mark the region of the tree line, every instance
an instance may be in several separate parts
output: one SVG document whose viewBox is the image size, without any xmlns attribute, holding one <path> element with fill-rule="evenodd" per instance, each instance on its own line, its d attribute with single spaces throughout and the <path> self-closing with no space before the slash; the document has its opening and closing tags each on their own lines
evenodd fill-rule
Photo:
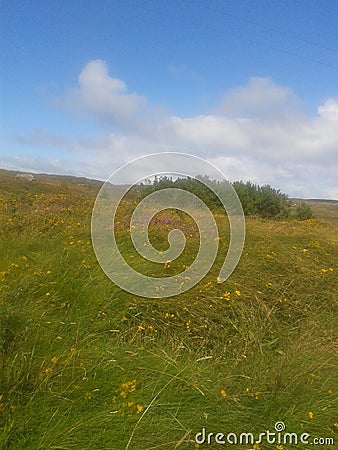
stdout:
<svg viewBox="0 0 338 450">
<path fill-rule="evenodd" d="M 231 183 L 241 203 L 245 215 L 258 216 L 264 218 L 273 218 L 280 219 L 293 217 L 299 220 L 306 220 L 313 217 L 312 211 L 309 205 L 304 202 L 299 203 L 296 208 L 292 208 L 292 202 L 286 194 L 268 185 L 261 186 L 251 182 L 235 181 Z M 197 196 L 213 210 L 223 207 L 221 201 L 216 194 L 227 188 L 228 181 L 211 180 L 207 175 L 199 175 L 195 178 L 188 177 L 175 179 L 165 176 L 156 177 L 152 180 L 148 179 L 142 182 L 137 192 L 143 197 L 154 191 L 167 188 L 176 188 L 186 190 Z"/>
</svg>

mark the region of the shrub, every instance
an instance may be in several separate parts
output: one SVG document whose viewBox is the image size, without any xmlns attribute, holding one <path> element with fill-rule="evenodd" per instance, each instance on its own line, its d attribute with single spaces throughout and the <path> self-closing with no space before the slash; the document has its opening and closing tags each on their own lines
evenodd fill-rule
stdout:
<svg viewBox="0 0 338 450">
<path fill-rule="evenodd" d="M 305 202 L 302 202 L 298 204 L 296 209 L 295 216 L 298 220 L 307 220 L 313 217 L 313 214 L 311 209 L 309 205 Z"/>
<path fill-rule="evenodd" d="M 231 183 L 238 196 L 245 215 L 255 215 L 267 218 L 273 218 L 288 217 L 290 204 L 287 195 L 269 185 L 259 186 L 250 182 L 236 181 Z M 226 188 L 227 181 L 210 180 L 209 177 L 200 175 L 195 178 L 178 178 L 174 180 L 165 176 L 163 177 L 155 178 L 153 182 L 149 181 L 141 186 L 143 195 L 148 195 L 149 192 L 170 187 L 184 189 L 194 194 L 198 197 L 212 209 L 215 209 L 221 206 L 221 202 L 214 192 L 205 185 L 211 186 L 216 193 L 220 192 Z"/>
</svg>

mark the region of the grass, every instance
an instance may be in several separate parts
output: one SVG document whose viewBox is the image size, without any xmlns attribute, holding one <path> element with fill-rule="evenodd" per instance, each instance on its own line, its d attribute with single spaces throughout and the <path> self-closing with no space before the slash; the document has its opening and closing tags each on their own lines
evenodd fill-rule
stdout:
<svg viewBox="0 0 338 450">
<path fill-rule="evenodd" d="M 91 210 L 99 187 L 98 183 L 42 176 L 33 182 L 17 179 L 10 172 L 2 172 L 0 202 L 0 448 L 7 449 L 109 449 L 115 450 L 196 449 L 195 435 L 204 428 L 209 432 L 231 433 L 273 431 L 275 422 L 283 420 L 289 432 L 308 433 L 313 437 L 336 437 L 337 425 L 336 268 L 336 231 L 330 223 L 313 219 L 302 222 L 247 219 L 247 235 L 243 255 L 234 273 L 223 285 L 215 282 L 226 245 L 221 242 L 220 254 L 208 275 L 190 291 L 169 299 L 147 299 L 133 296 L 121 290 L 106 277 L 97 263 L 91 244 L 90 229 Z M 152 275 L 166 276 L 179 272 L 195 254 L 196 242 L 192 236 L 188 253 L 168 267 L 157 265 Z M 313 445 L 277 445 L 264 442 L 255 449 L 311 449 Z M 122 225 L 118 231 L 119 243 L 131 252 L 130 237 Z M 168 232 L 155 224 L 150 234 L 159 246 Z M 135 254 L 132 265 L 140 271 L 149 270 Z M 216 220 L 225 233 L 227 228 L 225 217 L 219 214 Z M 253 444 L 237 444 L 234 448 L 251 449 Z M 215 444 L 202 444 L 199 448 L 220 448 Z"/>
</svg>

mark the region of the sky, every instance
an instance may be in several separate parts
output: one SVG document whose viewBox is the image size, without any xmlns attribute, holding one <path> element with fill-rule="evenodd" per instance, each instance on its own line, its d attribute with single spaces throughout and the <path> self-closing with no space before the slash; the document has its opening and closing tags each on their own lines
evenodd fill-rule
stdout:
<svg viewBox="0 0 338 450">
<path fill-rule="evenodd" d="M 216 165 L 229 180 L 250 181 L 261 185 L 269 184 L 293 197 L 338 199 L 338 4 L 337 0 L 162 0 L 1 0 L 0 9 L 0 168 L 30 172 L 74 175 L 104 180 L 122 165 L 147 154 L 172 151 L 197 155 Z"/>
</svg>

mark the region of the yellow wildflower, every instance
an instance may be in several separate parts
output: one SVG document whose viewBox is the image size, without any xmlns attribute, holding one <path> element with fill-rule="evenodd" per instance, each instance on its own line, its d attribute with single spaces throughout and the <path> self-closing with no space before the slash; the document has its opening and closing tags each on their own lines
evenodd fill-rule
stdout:
<svg viewBox="0 0 338 450">
<path fill-rule="evenodd" d="M 308 413 L 308 417 L 311 421 L 313 419 L 314 415 L 312 411 L 309 411 Z"/>
<path fill-rule="evenodd" d="M 227 397 L 227 393 L 226 392 L 224 389 L 221 389 L 220 393 L 223 398 Z"/>
</svg>

